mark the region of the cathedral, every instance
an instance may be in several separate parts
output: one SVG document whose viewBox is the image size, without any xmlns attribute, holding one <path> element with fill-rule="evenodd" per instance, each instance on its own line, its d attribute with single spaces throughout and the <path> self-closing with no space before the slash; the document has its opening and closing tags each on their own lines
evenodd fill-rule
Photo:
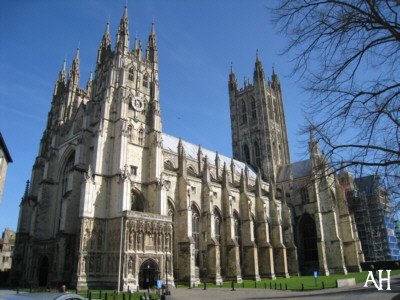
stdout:
<svg viewBox="0 0 400 300">
<path fill-rule="evenodd" d="M 345 192 L 335 174 L 331 173 L 323 154 L 319 152 L 318 144 L 311 134 L 309 144 L 309 159 L 294 163 L 290 159 L 281 87 L 278 75 L 273 71 L 271 77 L 267 78 L 260 59 L 256 57 L 253 80 L 239 87 L 234 71 L 230 71 L 228 83 L 232 137 L 233 159 L 163 132 L 159 87 L 157 38 L 153 23 L 146 48 L 136 39 L 131 50 L 126 7 L 116 35 L 116 44 L 112 47 L 108 23 L 98 49 L 95 74 L 90 76 L 85 88 L 80 87 L 80 61 L 78 49 L 68 72 L 65 62 L 56 81 L 47 123 L 32 170 L 32 175 L 21 202 L 11 282 L 18 285 L 57 286 L 64 284 L 82 289 L 100 287 L 118 288 L 124 290 L 151 287 L 158 278 L 172 287 L 176 282 L 196 285 L 205 280 L 217 283 L 234 280 L 286 277 L 299 274 L 308 275 L 317 270 L 322 275 L 359 271 L 363 256 L 353 216 L 348 207 Z"/>
</svg>

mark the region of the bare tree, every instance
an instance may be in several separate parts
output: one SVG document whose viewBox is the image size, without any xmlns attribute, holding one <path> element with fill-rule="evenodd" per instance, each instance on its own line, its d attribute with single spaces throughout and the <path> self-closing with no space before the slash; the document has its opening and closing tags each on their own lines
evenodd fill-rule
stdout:
<svg viewBox="0 0 400 300">
<path fill-rule="evenodd" d="M 313 127 L 315 134 L 332 165 L 336 169 L 351 167 L 355 172 L 380 174 L 393 194 L 400 190 L 400 142 L 399 137 L 400 115 L 400 26 L 399 22 L 400 6 L 397 0 L 280 0 L 272 9 L 274 22 L 278 29 L 290 39 L 289 43 L 284 52 L 285 55 L 293 55 L 294 66 L 293 73 L 300 81 L 304 89 L 310 93 L 310 99 L 304 107 L 309 125 Z"/>
</svg>

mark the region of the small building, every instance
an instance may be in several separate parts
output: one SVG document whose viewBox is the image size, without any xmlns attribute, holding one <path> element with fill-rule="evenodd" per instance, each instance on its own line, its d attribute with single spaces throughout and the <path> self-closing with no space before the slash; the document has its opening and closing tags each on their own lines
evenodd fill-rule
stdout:
<svg viewBox="0 0 400 300">
<path fill-rule="evenodd" d="M 12 260 L 13 252 L 15 244 L 15 239 L 16 233 L 10 229 L 6 228 L 4 231 L 0 240 L 0 272 L 6 272 L 10 270 L 12 265 Z"/>
<path fill-rule="evenodd" d="M 1 203 L 3 192 L 8 164 L 12 162 L 12 159 L 4 140 L 1 133 L 0 134 L 0 203 Z"/>
</svg>

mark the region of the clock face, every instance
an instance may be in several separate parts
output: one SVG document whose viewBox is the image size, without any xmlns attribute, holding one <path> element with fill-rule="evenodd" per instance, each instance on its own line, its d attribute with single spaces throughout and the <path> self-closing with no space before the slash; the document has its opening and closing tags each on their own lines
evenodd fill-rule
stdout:
<svg viewBox="0 0 400 300">
<path fill-rule="evenodd" d="M 126 56 L 123 61 L 124 68 L 125 67 L 127 67 L 129 65 L 130 61 Z"/>
<path fill-rule="evenodd" d="M 144 105 L 143 100 L 140 99 L 140 98 L 136 96 L 132 96 L 130 101 L 132 106 L 134 109 L 134 110 L 139 112 L 143 110 L 144 109 Z"/>
</svg>

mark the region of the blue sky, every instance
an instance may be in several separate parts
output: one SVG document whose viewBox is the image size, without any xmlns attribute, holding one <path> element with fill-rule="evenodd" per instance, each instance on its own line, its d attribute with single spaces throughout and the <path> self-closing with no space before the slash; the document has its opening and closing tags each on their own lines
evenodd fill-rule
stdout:
<svg viewBox="0 0 400 300">
<path fill-rule="evenodd" d="M 303 137 L 299 137 L 298 130 L 303 121 L 300 105 L 308 96 L 301 93 L 298 83 L 288 77 L 291 68 L 290 57 L 278 55 L 287 43 L 272 27 L 267 7 L 268 1 L 252 0 L 242 1 L 182 0 L 136 1 L 128 0 L 131 47 L 136 34 L 145 48 L 152 21 L 155 21 L 159 54 L 160 99 L 164 131 L 209 149 L 231 156 L 231 139 L 227 82 L 231 61 L 241 86 L 245 76 L 252 78 L 257 48 L 268 78 L 274 65 L 280 77 L 284 98 L 290 148 L 292 161 L 304 159 Z M 48 0 L 28 1 L 2 1 L 0 13 L 0 129 L 14 161 L 9 167 L 2 201 L 0 205 L 0 230 L 6 227 L 16 229 L 19 206 L 26 180 L 30 179 L 32 166 L 38 151 L 39 142 L 45 126 L 55 80 L 65 58 L 69 67 L 77 47 L 80 47 L 81 69 L 81 87 L 85 86 L 90 70 L 94 70 L 98 46 L 105 28 L 105 23 L 109 21 L 114 46 L 115 35 L 126 1 L 69 0 L 53 1 Z"/>
</svg>

